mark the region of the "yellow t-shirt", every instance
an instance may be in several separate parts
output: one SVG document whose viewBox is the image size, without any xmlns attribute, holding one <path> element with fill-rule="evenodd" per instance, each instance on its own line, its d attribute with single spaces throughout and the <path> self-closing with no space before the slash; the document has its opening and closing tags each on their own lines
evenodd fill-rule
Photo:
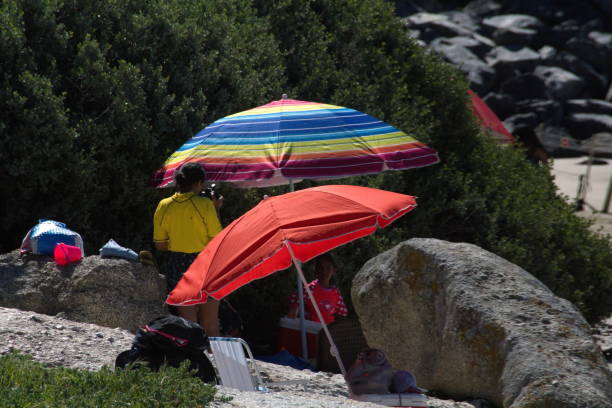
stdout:
<svg viewBox="0 0 612 408">
<path fill-rule="evenodd" d="M 168 250 L 176 252 L 193 253 L 201 251 L 215 235 L 221 231 L 221 226 L 214 205 L 210 199 L 188 192 L 190 193 L 176 193 L 172 196 L 160 201 L 154 215 L 154 242 L 168 242 Z"/>
</svg>

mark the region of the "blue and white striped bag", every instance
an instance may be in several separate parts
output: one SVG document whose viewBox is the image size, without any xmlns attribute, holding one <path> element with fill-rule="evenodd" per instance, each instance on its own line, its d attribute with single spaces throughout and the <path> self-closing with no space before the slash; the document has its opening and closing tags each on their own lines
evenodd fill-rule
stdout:
<svg viewBox="0 0 612 408">
<path fill-rule="evenodd" d="M 22 254 L 30 252 L 36 254 L 53 256 L 55 246 L 59 243 L 64 243 L 68 245 L 76 246 L 81 249 L 81 255 L 84 256 L 84 250 L 82 238 L 79 234 L 67 228 L 65 224 L 60 222 L 44 219 L 40 219 L 38 224 L 31 228 L 23 239 L 20 251 Z"/>
</svg>

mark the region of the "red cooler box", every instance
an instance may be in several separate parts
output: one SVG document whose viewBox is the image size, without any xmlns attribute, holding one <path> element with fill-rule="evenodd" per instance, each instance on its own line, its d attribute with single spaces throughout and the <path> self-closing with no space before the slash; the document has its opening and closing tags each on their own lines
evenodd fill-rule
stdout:
<svg viewBox="0 0 612 408">
<path fill-rule="evenodd" d="M 290 353 L 296 356 L 302 357 L 302 352 L 300 330 L 300 318 L 280 318 L 279 329 L 278 350 L 286 349 Z M 316 358 L 317 352 L 318 336 L 322 326 L 319 322 L 317 322 L 306 320 L 305 323 L 306 334 L 308 346 L 308 359 Z"/>
</svg>

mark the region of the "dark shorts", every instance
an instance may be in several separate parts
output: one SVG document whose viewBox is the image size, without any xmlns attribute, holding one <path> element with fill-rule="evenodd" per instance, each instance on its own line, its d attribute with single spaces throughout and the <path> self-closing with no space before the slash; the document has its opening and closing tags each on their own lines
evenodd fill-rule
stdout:
<svg viewBox="0 0 612 408">
<path fill-rule="evenodd" d="M 167 289 L 168 293 L 174 289 L 182 277 L 199 253 L 191 253 L 173 252 L 169 251 L 164 253 L 164 260 L 161 266 L 162 272 L 165 275 L 167 284 Z"/>
</svg>

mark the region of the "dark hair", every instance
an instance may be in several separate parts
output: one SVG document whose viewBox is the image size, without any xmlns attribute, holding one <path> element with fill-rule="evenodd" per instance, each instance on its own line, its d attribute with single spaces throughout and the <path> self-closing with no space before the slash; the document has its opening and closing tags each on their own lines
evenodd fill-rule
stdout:
<svg viewBox="0 0 612 408">
<path fill-rule="evenodd" d="M 179 192 L 184 192 L 189 191 L 194 184 L 205 179 L 205 172 L 201 165 L 198 163 L 189 162 L 184 164 L 174 172 L 174 179 L 178 188 Z"/>
<path fill-rule="evenodd" d="M 315 258 L 314 263 L 314 269 L 315 273 L 317 273 L 325 266 L 333 266 L 335 270 L 336 268 L 336 264 L 332 256 L 328 253 L 325 253 Z"/>
</svg>

